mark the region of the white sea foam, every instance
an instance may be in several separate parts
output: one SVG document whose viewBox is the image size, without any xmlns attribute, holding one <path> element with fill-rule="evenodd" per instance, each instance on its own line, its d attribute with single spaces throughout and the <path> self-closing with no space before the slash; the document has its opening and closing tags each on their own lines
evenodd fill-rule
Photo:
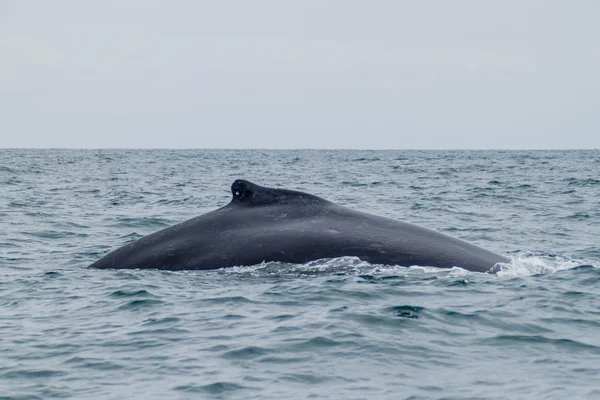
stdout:
<svg viewBox="0 0 600 400">
<path fill-rule="evenodd" d="M 264 262 L 260 264 L 249 266 L 237 266 L 220 270 L 228 274 L 255 275 L 273 274 L 282 275 L 311 275 L 336 274 L 362 276 L 367 275 L 377 277 L 410 276 L 440 274 L 460 278 L 464 278 L 472 274 L 481 274 L 477 272 L 472 272 L 460 267 L 442 268 L 427 266 L 413 266 L 407 267 L 395 265 L 388 265 L 372 264 L 355 257 L 338 257 L 340 258 L 323 259 L 312 261 L 302 264 L 293 264 L 277 262 Z M 557 256 L 552 257 L 536 255 L 528 253 L 512 258 L 510 263 L 500 264 L 496 276 L 503 278 L 509 278 L 542 274 L 550 274 L 584 265 L 593 265 L 589 262 Z"/>
<path fill-rule="evenodd" d="M 499 277 L 509 277 L 528 276 L 542 274 L 550 274 L 584 265 L 592 265 L 589 261 L 583 260 L 578 260 L 565 257 L 557 256 L 552 257 L 535 255 L 531 253 L 527 253 L 512 258 L 511 262 L 507 264 L 502 264 L 497 274 Z"/>
</svg>

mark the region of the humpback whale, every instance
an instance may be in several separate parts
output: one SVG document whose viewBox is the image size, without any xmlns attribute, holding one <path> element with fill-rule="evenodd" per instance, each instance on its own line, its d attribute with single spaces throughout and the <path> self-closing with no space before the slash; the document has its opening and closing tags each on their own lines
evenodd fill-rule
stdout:
<svg viewBox="0 0 600 400">
<path fill-rule="evenodd" d="M 231 185 L 232 199 L 226 206 L 151 234 L 111 252 L 89 266 L 94 268 L 188 270 L 204 270 L 235 266 L 252 265 L 270 261 L 301 263 L 319 259 L 352 256 L 374 264 L 407 266 L 458 267 L 477 272 L 497 272 L 501 263 L 509 263 L 510 259 L 461 240 L 416 225 L 355 210 L 334 203 L 317 196 L 299 191 L 264 187 L 245 180 L 237 180 Z"/>
</svg>

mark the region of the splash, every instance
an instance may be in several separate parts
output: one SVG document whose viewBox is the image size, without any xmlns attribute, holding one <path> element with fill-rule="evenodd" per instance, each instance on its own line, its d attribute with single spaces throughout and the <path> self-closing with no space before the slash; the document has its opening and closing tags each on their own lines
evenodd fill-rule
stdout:
<svg viewBox="0 0 600 400">
<path fill-rule="evenodd" d="M 511 262 L 506 264 L 501 264 L 497 274 L 499 277 L 508 278 L 523 276 L 528 276 L 544 274 L 552 274 L 561 271 L 572 269 L 584 265 L 591 265 L 598 267 L 588 260 L 580 260 L 559 256 L 548 256 L 531 253 L 525 253 L 512 258 Z"/>
</svg>

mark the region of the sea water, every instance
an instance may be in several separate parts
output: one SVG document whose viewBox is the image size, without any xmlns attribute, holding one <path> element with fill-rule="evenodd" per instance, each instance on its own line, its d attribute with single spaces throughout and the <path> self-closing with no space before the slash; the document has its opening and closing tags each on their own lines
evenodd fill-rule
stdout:
<svg viewBox="0 0 600 400">
<path fill-rule="evenodd" d="M 14 150 L 0 149 L 0 399 L 183 399 L 216 398 L 238 399 L 555 398 L 600 398 L 600 151 L 399 151 L 135 150 Z M 228 204 L 231 184 L 238 177 L 266 186 L 307 191 L 348 207 L 428 227 L 510 257 L 514 261 L 496 276 L 457 269 L 373 265 L 351 257 L 316 261 L 301 265 L 270 263 L 209 271 L 95 270 L 86 267 L 110 251 L 143 236 Z"/>
</svg>

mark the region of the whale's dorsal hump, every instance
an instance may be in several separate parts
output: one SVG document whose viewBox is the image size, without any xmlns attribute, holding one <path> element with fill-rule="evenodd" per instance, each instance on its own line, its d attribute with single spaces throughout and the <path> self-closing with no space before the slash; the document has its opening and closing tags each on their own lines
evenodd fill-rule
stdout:
<svg viewBox="0 0 600 400">
<path fill-rule="evenodd" d="M 290 204 L 294 203 L 303 204 L 312 204 L 321 202 L 324 204 L 329 202 L 317 196 L 302 192 L 293 190 L 269 188 L 258 185 L 246 180 L 238 179 L 232 183 L 231 189 L 233 197 L 232 204 L 251 206 L 261 206 L 273 204 Z"/>
</svg>

